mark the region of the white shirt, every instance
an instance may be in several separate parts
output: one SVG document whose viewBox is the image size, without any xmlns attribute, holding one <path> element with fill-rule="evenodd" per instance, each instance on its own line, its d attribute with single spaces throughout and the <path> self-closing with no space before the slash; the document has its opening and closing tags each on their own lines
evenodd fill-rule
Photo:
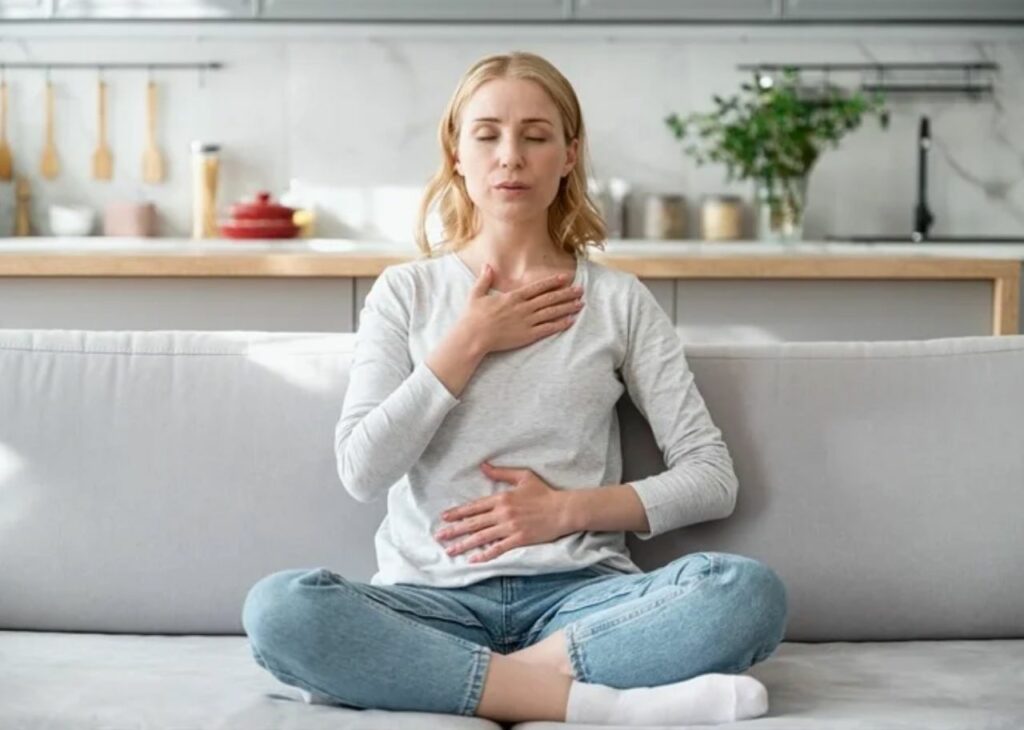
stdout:
<svg viewBox="0 0 1024 730">
<path fill-rule="evenodd" d="M 632 483 L 645 509 L 651 530 L 633 533 L 642 540 L 690 524 L 727 517 L 735 506 L 738 484 L 730 454 L 695 385 L 678 332 L 647 287 L 635 276 L 580 257 L 573 284 L 582 286 L 585 305 L 570 328 L 517 349 L 487 354 L 457 399 L 424 362 L 462 314 L 476 275 L 451 251 L 388 267 L 375 280 L 361 312 L 353 361 L 335 436 L 338 475 L 345 489 L 361 503 L 387 497 L 387 513 L 374 538 L 379 567 L 371 585 L 407 584 L 460 587 L 498 575 L 528 575 L 575 570 L 592 565 L 603 572 L 643 572 L 630 558 L 623 531 L 578 531 L 545 543 L 517 547 L 480 563 L 467 562 L 482 546 L 449 557 L 443 548 L 470 536 L 439 542 L 433 534 L 450 523 L 440 516 L 444 510 L 516 487 L 489 479 L 479 468 L 485 460 L 499 467 L 529 468 L 554 489 L 594 488 L 620 483 L 622 466 L 616 402 L 626 391 L 651 428 L 668 469 Z"/>
</svg>

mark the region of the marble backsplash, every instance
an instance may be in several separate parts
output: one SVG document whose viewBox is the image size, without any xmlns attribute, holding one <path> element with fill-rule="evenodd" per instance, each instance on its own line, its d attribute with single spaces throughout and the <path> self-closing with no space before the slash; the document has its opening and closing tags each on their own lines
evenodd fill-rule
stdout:
<svg viewBox="0 0 1024 730">
<path fill-rule="evenodd" d="M 107 134 L 115 161 L 112 181 L 91 179 L 91 156 L 97 140 L 96 69 L 54 69 L 49 73 L 55 89 L 55 137 L 62 168 L 59 178 L 48 182 L 38 173 L 44 138 L 45 76 L 43 70 L 6 69 L 9 92 L 7 134 L 18 172 L 30 179 L 34 230 L 49 235 L 45 212 L 50 203 L 82 203 L 101 210 L 108 201 L 146 199 L 158 206 L 158 235 L 187 236 L 191 227 L 190 141 L 197 139 L 223 144 L 220 193 L 222 207 L 265 188 L 277 197 L 290 187 L 318 200 L 324 210 L 319 235 L 409 240 L 420 188 L 437 165 L 436 122 L 461 73 L 479 57 L 506 49 L 532 50 L 552 60 L 573 83 L 582 103 L 589 133 L 590 175 L 628 179 L 637 194 L 630 206 L 630 234 L 634 236 L 643 192 L 677 192 L 688 196 L 691 237 L 698 237 L 699 198 L 706 193 L 736 193 L 751 201 L 750 182 L 726 182 L 724 166 L 696 166 L 661 121 L 669 113 L 712 109 L 711 94 L 731 95 L 748 76 L 736 64 L 761 62 L 996 61 L 995 94 L 974 101 L 962 95 L 890 97 L 891 125 L 884 131 L 873 118 L 821 157 L 810 178 L 804 238 L 817 241 L 834 232 L 871 234 L 910 230 L 916 195 L 918 118 L 929 114 L 933 143 L 929 160 L 928 200 L 935 217 L 932 234 L 1020 235 L 1024 228 L 1024 34 L 988 37 L 945 31 L 940 39 L 917 32 L 876 34 L 857 26 L 818 35 L 812 26 L 788 34 L 669 32 L 642 37 L 613 31 L 582 36 L 567 31 L 474 27 L 443 38 L 432 32 L 310 35 L 264 27 L 259 34 L 201 32 L 152 37 L 95 35 L 93 26 L 57 37 L 0 34 L 0 61 L 154 62 L 221 61 L 223 70 L 153 71 L 159 90 L 158 143 L 166 159 L 167 181 L 153 186 L 141 181 L 145 139 L 145 70 L 105 70 L 108 87 Z M 0 181 L 0 235 L 10 235 L 13 226 L 14 184 Z M 858 75 L 832 74 L 832 81 L 856 83 Z"/>
</svg>

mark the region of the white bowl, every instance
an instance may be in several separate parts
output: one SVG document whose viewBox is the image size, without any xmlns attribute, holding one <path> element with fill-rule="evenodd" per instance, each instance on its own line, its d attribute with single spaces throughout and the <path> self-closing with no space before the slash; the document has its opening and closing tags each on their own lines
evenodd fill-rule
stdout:
<svg viewBox="0 0 1024 730">
<path fill-rule="evenodd" d="M 87 206 L 69 205 L 60 205 L 54 204 L 49 207 L 49 221 L 52 234 L 56 236 L 85 236 L 90 234 L 94 226 L 96 215 L 95 211 Z"/>
</svg>

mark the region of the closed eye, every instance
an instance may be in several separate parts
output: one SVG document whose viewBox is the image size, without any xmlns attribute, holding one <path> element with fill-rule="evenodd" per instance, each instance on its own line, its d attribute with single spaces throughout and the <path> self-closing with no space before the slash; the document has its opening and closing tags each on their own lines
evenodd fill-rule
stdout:
<svg viewBox="0 0 1024 730">
<path fill-rule="evenodd" d="M 475 138 L 479 141 L 487 141 L 497 139 L 497 137 L 492 136 L 490 137 L 481 137 Z M 546 138 L 533 138 L 527 137 L 526 139 L 529 141 L 535 141 L 542 142 L 547 141 Z"/>
</svg>

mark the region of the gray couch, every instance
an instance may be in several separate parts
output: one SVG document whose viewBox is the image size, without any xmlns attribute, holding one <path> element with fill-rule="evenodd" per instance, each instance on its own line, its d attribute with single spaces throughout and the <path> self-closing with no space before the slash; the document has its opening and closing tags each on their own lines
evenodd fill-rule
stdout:
<svg viewBox="0 0 1024 730">
<path fill-rule="evenodd" d="M 326 566 L 352 579 L 368 581 L 374 570 L 373 535 L 386 504 L 359 504 L 349 497 L 337 480 L 332 443 L 354 341 L 352 333 L 0 331 L 0 729 L 138 729 L 497 728 L 502 725 L 480 718 L 309 705 L 253 661 L 239 620 L 243 598 L 259 577 L 284 568 Z M 741 724 L 749 728 L 991 730 L 1024 725 L 1024 335 L 907 341 L 688 345 L 687 358 L 714 420 L 730 447 L 742 488 L 733 515 L 630 545 L 637 563 L 649 570 L 685 553 L 714 549 L 756 557 L 774 568 L 787 584 L 790 610 L 786 640 L 770 658 L 748 670 L 769 688 L 769 713 Z M 664 469 L 660 451 L 643 419 L 626 397 L 620 403 L 626 481 Z M 516 727 L 540 730 L 562 724 L 532 721 Z"/>
</svg>

